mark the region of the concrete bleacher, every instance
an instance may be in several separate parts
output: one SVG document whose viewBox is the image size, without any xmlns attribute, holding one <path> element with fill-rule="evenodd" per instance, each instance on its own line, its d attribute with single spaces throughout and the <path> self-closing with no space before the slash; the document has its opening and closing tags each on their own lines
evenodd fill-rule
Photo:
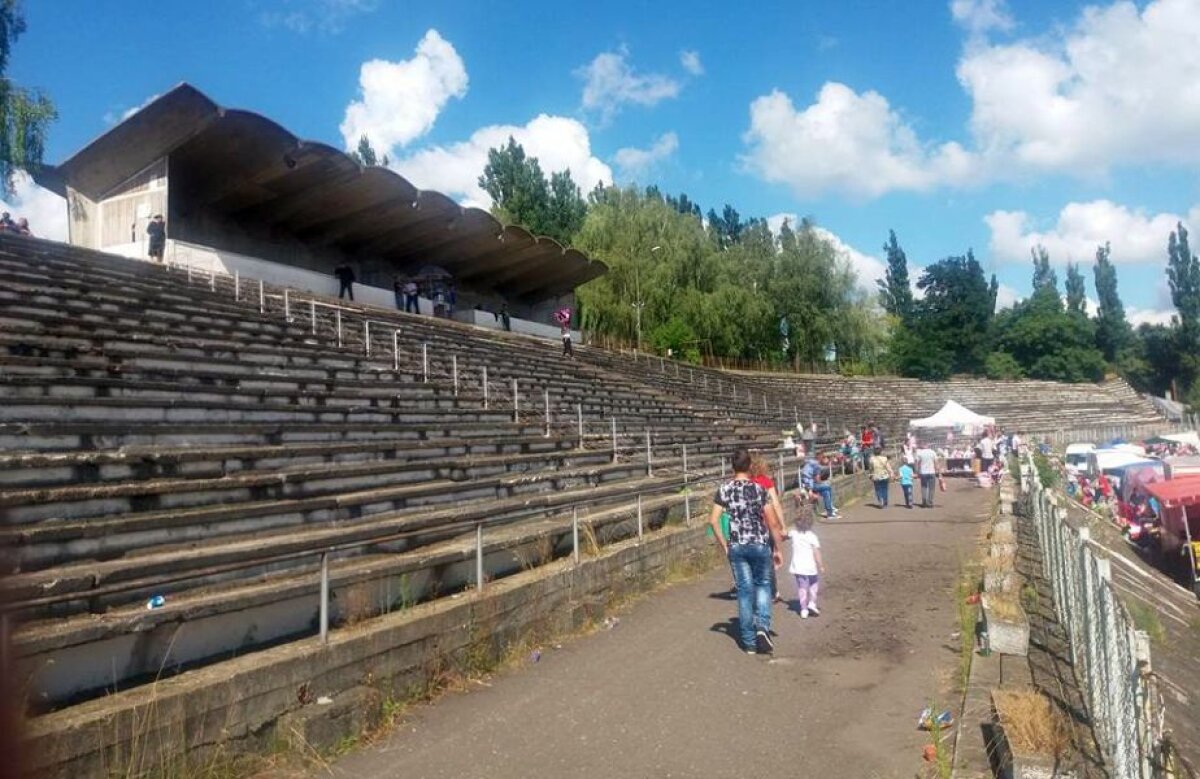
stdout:
<svg viewBox="0 0 1200 779">
<path fill-rule="evenodd" d="M 357 617 L 388 611 L 402 588 L 404 600 L 431 597 L 470 582 L 466 535 L 475 523 L 488 525 L 489 576 L 517 568 L 511 549 L 531 538 L 570 535 L 570 506 L 588 500 L 588 521 L 600 533 L 627 534 L 631 500 L 644 491 L 651 524 L 678 510 L 679 496 L 654 493 L 680 483 L 685 447 L 692 479 L 721 472 L 721 458 L 737 445 L 768 447 L 778 442 L 779 413 L 736 408 L 582 360 L 562 360 L 556 344 L 326 300 L 289 300 L 287 322 L 280 290 L 262 290 L 251 280 L 199 276 L 48 242 L 4 236 L 0 241 L 0 559 L 4 569 L 3 599 L 20 620 L 11 640 L 22 671 L 30 677 L 34 708 L 54 706 L 315 631 L 318 554 L 328 549 L 336 621 L 346 617 L 347 588 L 364 585 L 379 592 Z M 165 595 L 165 607 L 146 610 L 151 595 Z"/>
<path fill-rule="evenodd" d="M 995 417 L 998 427 L 1033 434 L 1066 430 L 1160 423 L 1165 421 L 1149 401 L 1139 396 L 1123 379 L 1111 379 L 1099 384 L 1072 384 L 1032 380 L 997 380 L 957 377 L 939 383 L 892 377 L 845 377 L 837 375 L 809 375 L 738 372 L 743 379 L 754 386 L 793 398 L 795 402 L 818 419 L 844 420 L 845 427 L 856 431 L 867 420 L 875 421 L 894 435 L 904 431 L 911 419 L 933 415 L 947 400 L 954 400 L 976 412 Z"/>
</svg>

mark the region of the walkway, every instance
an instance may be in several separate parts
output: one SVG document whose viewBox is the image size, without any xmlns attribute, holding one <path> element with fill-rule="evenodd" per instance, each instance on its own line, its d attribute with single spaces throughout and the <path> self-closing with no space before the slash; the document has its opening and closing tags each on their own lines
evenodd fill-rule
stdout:
<svg viewBox="0 0 1200 779">
<path fill-rule="evenodd" d="M 416 710 L 384 741 L 334 762 L 333 773 L 340 777 L 475 777 L 493 779 L 536 777 L 710 777 L 753 776 L 912 777 L 920 768 L 924 736 L 915 730 L 916 713 L 932 698 L 950 699 L 945 690 L 957 666 L 956 615 L 951 591 L 962 559 L 969 553 L 990 506 L 986 492 L 953 481 L 941 507 L 929 510 L 860 506 L 847 510 L 845 519 L 819 527 L 829 570 L 820 618 L 802 621 L 794 611 L 776 607 L 777 650 L 774 659 L 742 655 L 729 633 L 735 604 L 727 598 L 728 572 L 720 569 L 692 582 L 667 589 L 635 605 L 614 628 L 544 650 L 539 662 Z"/>
</svg>

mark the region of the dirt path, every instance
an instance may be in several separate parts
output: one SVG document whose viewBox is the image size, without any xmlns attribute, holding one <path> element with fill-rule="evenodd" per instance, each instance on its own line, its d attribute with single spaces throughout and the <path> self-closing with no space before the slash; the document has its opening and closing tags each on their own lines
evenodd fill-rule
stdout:
<svg viewBox="0 0 1200 779">
<path fill-rule="evenodd" d="M 625 613 L 615 628 L 544 650 L 540 660 L 471 690 L 416 709 L 386 740 L 334 762 L 333 774 L 344 777 L 638 777 L 824 776 L 831 777 L 912 777 L 920 768 L 923 736 L 914 729 L 917 711 L 939 692 L 947 672 L 957 668 L 954 604 L 950 592 L 960 565 L 989 509 L 987 493 L 953 481 L 949 493 L 938 495 L 943 505 L 931 510 L 858 506 L 845 511 L 846 519 L 818 526 L 828 566 L 820 618 L 801 620 L 792 608 L 776 607 L 777 650 L 773 659 L 743 655 L 730 635 L 735 604 L 727 598 L 728 571 L 720 570 L 652 596 Z"/>
</svg>

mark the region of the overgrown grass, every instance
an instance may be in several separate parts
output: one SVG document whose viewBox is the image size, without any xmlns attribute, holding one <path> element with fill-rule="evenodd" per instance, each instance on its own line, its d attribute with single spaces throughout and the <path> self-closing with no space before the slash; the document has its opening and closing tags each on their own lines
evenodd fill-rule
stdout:
<svg viewBox="0 0 1200 779">
<path fill-rule="evenodd" d="M 1126 601 L 1125 605 L 1137 629 L 1146 632 L 1153 643 L 1160 643 L 1165 640 L 1166 636 L 1165 628 L 1160 620 L 1156 609 L 1141 601 L 1131 598 Z"/>
<path fill-rule="evenodd" d="M 1061 477 L 1058 470 L 1046 455 L 1035 449 L 1033 456 L 1034 465 L 1037 471 L 1039 480 L 1044 488 L 1053 488 L 1058 486 Z"/>
<path fill-rule="evenodd" d="M 973 658 L 975 632 L 978 615 L 977 606 L 967 602 L 967 598 L 977 591 L 979 575 L 976 565 L 965 561 L 960 567 L 960 574 L 955 586 L 954 596 L 956 601 L 958 620 L 959 646 L 959 665 L 957 683 L 958 692 L 965 691 L 969 681 L 971 665 Z"/>
<path fill-rule="evenodd" d="M 993 691 L 993 699 L 997 715 L 1013 751 L 1018 753 L 1062 757 L 1071 746 L 1071 731 L 1066 715 L 1043 694 L 1033 690 L 1010 690 L 998 689 Z"/>
</svg>

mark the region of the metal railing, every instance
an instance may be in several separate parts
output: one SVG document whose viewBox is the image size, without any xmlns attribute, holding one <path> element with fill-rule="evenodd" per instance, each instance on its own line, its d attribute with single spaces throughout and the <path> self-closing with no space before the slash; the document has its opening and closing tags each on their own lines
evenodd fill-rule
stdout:
<svg viewBox="0 0 1200 779">
<path fill-rule="evenodd" d="M 1068 636 L 1076 671 L 1085 693 L 1095 734 L 1114 777 L 1147 779 L 1162 775 L 1164 705 L 1150 670 L 1149 636 L 1138 628 L 1118 596 L 1112 580 L 1110 559 L 1104 547 L 1091 540 L 1089 528 L 1072 526 L 1067 520 L 1065 498 L 1042 486 L 1030 453 L 1026 453 L 1020 468 L 1021 484 L 1042 552 L 1043 571 L 1052 585 L 1056 613 Z"/>
</svg>

